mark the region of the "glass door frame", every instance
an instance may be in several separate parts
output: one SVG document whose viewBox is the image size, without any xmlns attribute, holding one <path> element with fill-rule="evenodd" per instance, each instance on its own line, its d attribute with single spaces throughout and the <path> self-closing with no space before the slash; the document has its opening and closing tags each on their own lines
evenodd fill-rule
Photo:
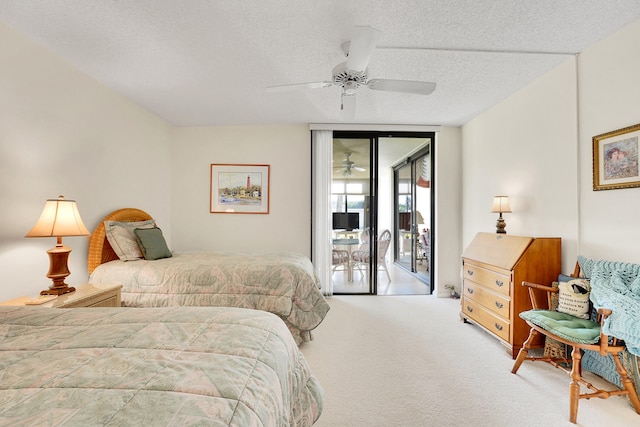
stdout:
<svg viewBox="0 0 640 427">
<path fill-rule="evenodd" d="M 400 261 L 405 257 L 405 251 L 404 236 L 408 232 L 411 237 L 408 247 L 410 252 L 409 259 L 409 272 L 415 272 L 415 245 L 417 240 L 415 235 L 416 229 L 415 213 L 416 209 L 415 190 L 412 184 L 415 178 L 415 168 L 410 160 L 406 159 L 402 162 L 394 166 L 393 182 L 394 218 L 394 233 L 397 242 L 394 253 L 394 262 L 398 265 L 406 269 L 405 263 Z M 408 212 L 400 212 L 400 187 L 403 186 L 400 175 L 402 170 L 409 168 L 408 193 L 402 193 L 402 195 L 408 195 L 410 206 L 408 206 Z M 408 220 L 401 218 L 401 213 L 409 214 Z M 407 224 L 408 228 L 403 227 Z"/>
<path fill-rule="evenodd" d="M 410 265 L 408 270 L 404 263 L 399 262 L 400 256 L 400 244 L 395 246 L 394 257 L 394 262 L 400 267 L 415 275 L 419 278 L 417 274 L 417 257 L 415 256 L 417 248 L 417 241 L 419 234 L 416 211 L 417 212 L 416 206 L 417 168 L 418 161 L 428 154 L 430 157 L 430 186 L 429 190 L 431 195 L 429 224 L 430 242 L 428 246 L 429 280 L 430 294 L 434 291 L 433 251 L 435 240 L 434 232 L 435 228 L 435 204 L 434 165 L 435 154 L 434 150 L 435 146 L 433 136 L 429 145 L 421 149 L 393 167 L 394 171 L 394 234 L 399 237 L 401 224 L 399 208 L 399 171 L 409 165 L 411 169 L 410 176 L 410 185 L 409 189 L 411 207 L 410 212 L 409 225 L 411 237 L 410 248 Z"/>
<path fill-rule="evenodd" d="M 433 259 L 435 236 L 434 230 L 435 216 L 435 203 L 433 203 L 435 192 L 434 178 L 435 144 L 436 131 L 338 131 L 333 130 L 333 139 L 370 139 L 370 203 L 369 222 L 371 230 L 371 264 L 368 272 L 369 276 L 369 294 L 377 296 L 378 288 L 378 266 L 377 261 L 378 219 L 379 203 L 378 199 L 379 193 L 378 184 L 378 158 L 380 138 L 408 138 L 429 139 L 430 143 L 431 167 L 431 195 L 432 201 L 430 209 L 431 213 L 430 227 L 431 231 L 430 260 L 431 264 L 429 269 L 430 283 L 430 293 L 433 293 L 434 285 Z M 348 295 L 348 293 L 334 292 L 334 294 L 341 294 Z M 358 295 L 366 295 L 366 293 L 358 293 Z M 413 155 L 407 159 L 413 159 Z M 418 153 L 423 152 L 419 149 Z"/>
<path fill-rule="evenodd" d="M 368 276 L 366 279 L 369 285 L 368 292 L 349 293 L 349 292 L 334 292 L 334 294 L 347 295 L 377 295 L 377 274 L 373 274 L 377 271 L 377 264 L 375 260 L 377 259 L 378 211 L 377 207 L 378 193 L 377 171 L 378 169 L 378 141 L 373 132 L 347 131 L 333 131 L 333 139 L 352 139 L 369 140 L 369 150 L 370 154 L 369 161 L 369 195 L 368 214 L 365 207 L 365 220 L 363 225 L 368 224 L 371 232 L 369 245 L 371 262 L 367 270 Z"/>
</svg>

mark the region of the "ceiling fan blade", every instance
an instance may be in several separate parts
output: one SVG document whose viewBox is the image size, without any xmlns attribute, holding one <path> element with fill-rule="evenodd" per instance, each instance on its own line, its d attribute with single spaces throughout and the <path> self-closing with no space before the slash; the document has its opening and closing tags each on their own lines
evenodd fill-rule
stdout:
<svg viewBox="0 0 640 427">
<path fill-rule="evenodd" d="M 366 85 L 372 90 L 376 90 L 407 93 L 413 94 L 428 95 L 434 91 L 436 87 L 436 83 L 430 82 L 411 81 L 383 79 L 373 79 L 368 81 Z"/>
<path fill-rule="evenodd" d="M 352 166 L 351 169 L 362 172 L 363 172 L 367 169 L 360 167 L 356 166 Z"/>
<path fill-rule="evenodd" d="M 347 61 L 347 69 L 358 72 L 364 72 L 367 67 L 377 43 L 377 41 L 380 31 L 370 26 L 356 26 L 355 28 L 354 35 L 350 43 Z"/>
<path fill-rule="evenodd" d="M 335 82 L 325 81 L 315 82 L 292 84 L 273 86 L 266 87 L 266 92 L 273 93 L 284 92 L 303 89 L 312 89 L 329 87 L 335 85 Z"/>
</svg>

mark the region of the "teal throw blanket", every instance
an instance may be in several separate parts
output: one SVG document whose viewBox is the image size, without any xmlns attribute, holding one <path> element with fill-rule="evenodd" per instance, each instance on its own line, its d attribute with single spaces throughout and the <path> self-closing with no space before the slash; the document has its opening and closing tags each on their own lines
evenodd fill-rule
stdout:
<svg viewBox="0 0 640 427">
<path fill-rule="evenodd" d="M 591 287 L 590 298 L 595 308 L 608 308 L 614 311 L 604 323 L 603 332 L 609 335 L 625 341 L 628 351 L 636 356 L 640 356 L 640 264 L 600 260 L 591 260 L 579 255 L 578 262 L 585 276 L 590 279 Z"/>
</svg>

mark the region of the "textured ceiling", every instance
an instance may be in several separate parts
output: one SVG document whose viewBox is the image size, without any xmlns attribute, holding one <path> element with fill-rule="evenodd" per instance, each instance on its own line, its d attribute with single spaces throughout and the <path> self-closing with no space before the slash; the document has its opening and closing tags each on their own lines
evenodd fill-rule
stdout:
<svg viewBox="0 0 640 427">
<path fill-rule="evenodd" d="M 334 66 L 346 60 L 340 46 L 350 39 L 354 25 L 371 25 L 382 32 L 369 66 L 369 78 L 433 81 L 438 85 L 433 95 L 425 96 L 374 91 L 364 87 L 358 88 L 356 117 L 347 122 L 403 124 L 460 125 L 486 110 L 580 51 L 640 18 L 640 0 L 550 0 L 528 1 L 502 0 L 193 0 L 1 0 L 0 21 L 31 38 L 101 82 L 177 126 L 286 124 L 293 123 L 345 123 L 340 113 L 340 89 L 336 87 L 283 93 L 265 93 L 266 86 L 329 80 Z"/>
</svg>

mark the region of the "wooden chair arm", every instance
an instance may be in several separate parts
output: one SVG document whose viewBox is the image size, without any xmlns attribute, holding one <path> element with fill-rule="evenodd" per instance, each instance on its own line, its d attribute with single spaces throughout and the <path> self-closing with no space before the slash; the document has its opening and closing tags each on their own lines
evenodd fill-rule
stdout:
<svg viewBox="0 0 640 427">
<path fill-rule="evenodd" d="M 558 288 L 556 288 L 549 286 L 539 284 L 525 281 L 523 281 L 521 286 L 528 286 L 526 287 L 542 290 L 546 292 L 557 293 L 559 292 Z"/>
<path fill-rule="evenodd" d="M 599 308 L 597 312 L 598 312 L 598 322 L 602 325 L 604 321 L 605 320 L 612 314 L 612 310 L 607 308 Z"/>
<path fill-rule="evenodd" d="M 610 337 L 603 332 L 604 324 L 605 320 L 612 314 L 612 310 L 607 308 L 599 308 L 597 312 L 597 321 L 600 325 L 600 347 L 599 354 L 606 357 L 608 345 L 610 344 L 613 346 L 619 345 L 617 337 L 611 337 L 611 344 L 609 341 Z"/>
</svg>

